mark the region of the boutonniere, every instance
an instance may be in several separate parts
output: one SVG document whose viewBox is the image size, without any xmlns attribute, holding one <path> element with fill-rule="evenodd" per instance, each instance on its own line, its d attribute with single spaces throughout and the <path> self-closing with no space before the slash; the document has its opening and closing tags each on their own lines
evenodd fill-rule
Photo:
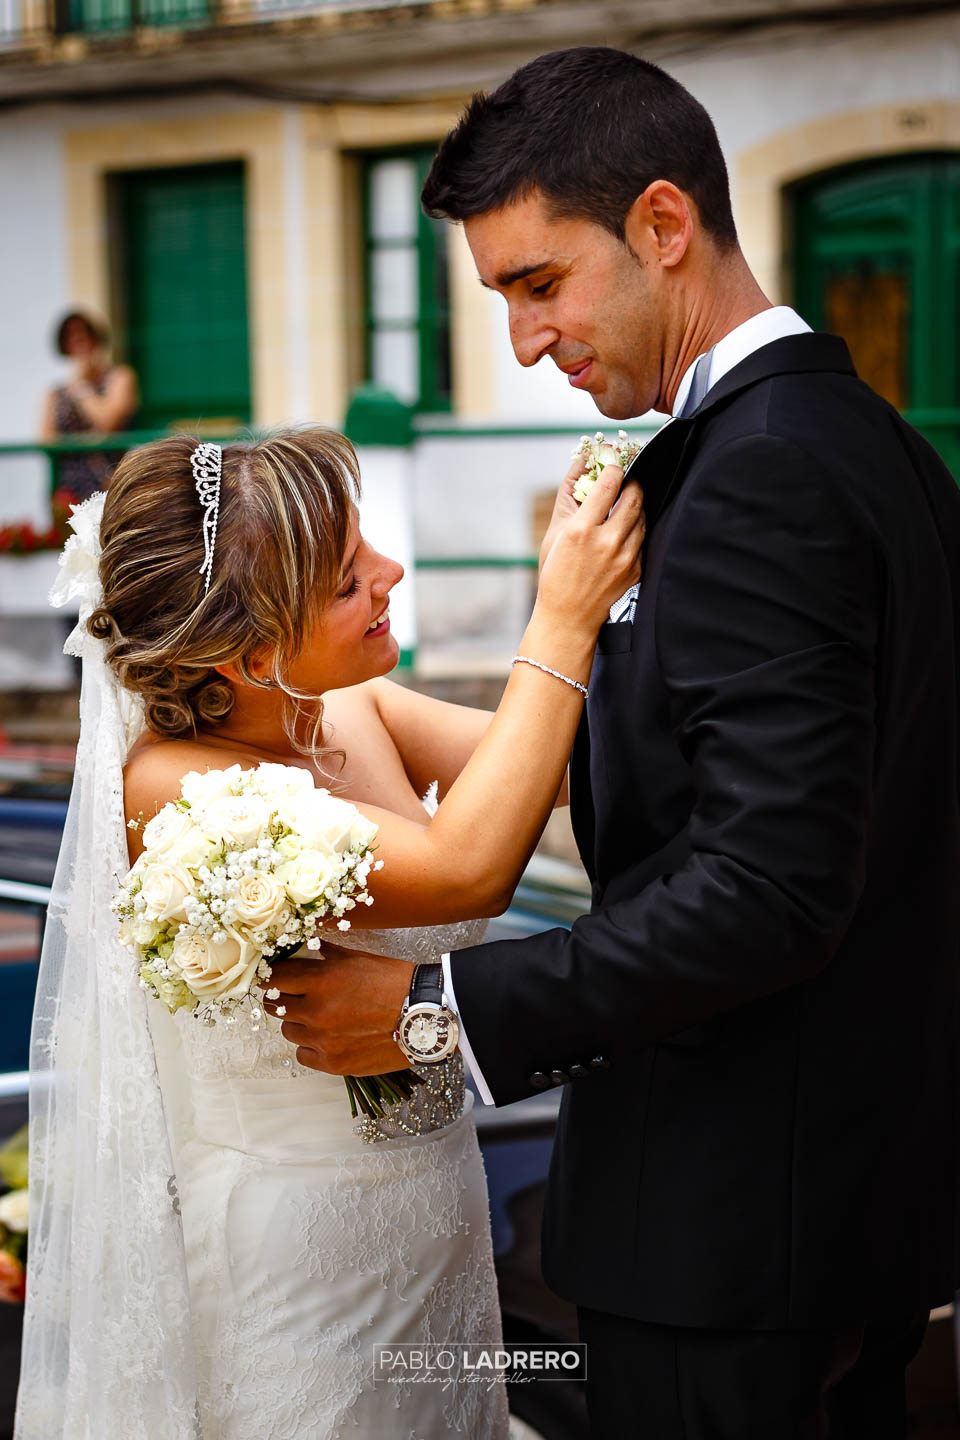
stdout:
<svg viewBox="0 0 960 1440">
<path fill-rule="evenodd" d="M 584 435 L 572 453 L 573 459 L 583 455 L 586 459 L 586 467 L 575 483 L 572 496 L 579 504 L 584 501 L 605 467 L 609 465 L 616 465 L 625 470 L 643 447 L 644 442 L 629 437 L 625 431 L 619 429 L 615 443 L 608 442 L 602 431 L 596 431 L 593 437 Z"/>
</svg>

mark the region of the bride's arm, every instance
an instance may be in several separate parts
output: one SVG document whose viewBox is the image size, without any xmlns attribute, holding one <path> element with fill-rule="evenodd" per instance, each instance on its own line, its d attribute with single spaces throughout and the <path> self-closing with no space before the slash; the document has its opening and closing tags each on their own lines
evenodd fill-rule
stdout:
<svg viewBox="0 0 960 1440">
<path fill-rule="evenodd" d="M 379 717 L 399 753 L 404 769 L 418 793 L 423 795 L 432 783 L 437 782 L 440 798 L 445 796 L 473 754 L 490 725 L 493 712 L 437 700 L 385 678 L 369 682 L 364 688 L 369 691 Z M 551 520 L 541 548 L 540 569 L 544 565 L 554 542 L 565 526 L 578 512 L 578 504 L 573 498 L 574 485 L 585 466 L 584 456 L 577 455 L 559 487 Z M 559 806 L 569 804 L 567 776 L 565 771 L 555 803 Z"/>
<path fill-rule="evenodd" d="M 439 797 L 446 796 L 489 728 L 494 712 L 439 700 L 387 679 L 379 679 L 366 683 L 379 720 L 387 731 L 401 759 L 404 770 L 418 794 L 423 795 L 431 784 L 437 782 Z M 554 804 L 568 804 L 566 776 Z"/>
<path fill-rule="evenodd" d="M 498 913 L 506 907 L 541 834 L 561 785 L 582 710 L 584 697 L 576 688 L 528 664 L 514 665 L 501 704 L 473 754 L 430 822 L 422 825 L 374 807 L 358 806 L 379 825 L 378 856 L 385 863 L 371 879 L 372 908 L 350 912 L 354 927 L 382 928 L 448 922 Z M 621 472 L 611 467 L 553 545 L 542 572 L 537 604 L 518 652 L 587 685 L 597 636 L 611 604 L 638 578 L 643 525 L 639 491 L 630 485 L 608 519 L 606 513 L 617 493 Z"/>
<path fill-rule="evenodd" d="M 372 908 L 359 907 L 350 914 L 355 928 L 384 928 L 443 923 L 499 913 L 506 907 L 541 834 L 563 780 L 583 705 L 583 694 L 573 686 L 526 663 L 514 665 L 499 708 L 431 821 L 422 824 L 363 803 L 356 807 L 379 824 L 378 855 L 384 867 L 371 877 Z M 623 472 L 611 466 L 556 540 L 543 567 L 537 602 L 518 652 L 586 686 L 589 679 L 597 633 L 612 604 L 639 576 L 644 523 L 638 486 L 629 484 L 611 514 Z M 211 748 L 179 741 L 147 745 L 125 768 L 125 809 L 138 828 L 128 832 L 131 862 L 142 848 L 140 820 L 149 819 L 166 799 L 176 798 L 185 772 L 210 766 Z M 249 769 L 257 758 L 224 748 L 215 752 L 218 769 L 236 762 Z"/>
</svg>

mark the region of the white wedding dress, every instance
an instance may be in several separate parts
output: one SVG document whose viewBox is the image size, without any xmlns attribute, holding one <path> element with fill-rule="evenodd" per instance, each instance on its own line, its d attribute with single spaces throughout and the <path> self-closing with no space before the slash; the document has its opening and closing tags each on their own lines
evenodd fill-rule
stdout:
<svg viewBox="0 0 960 1440">
<path fill-rule="evenodd" d="M 412 1133 L 368 1143 L 356 1136 L 343 1080 L 301 1067 L 276 1020 L 264 1015 L 257 1032 L 244 1021 L 205 1027 L 183 1011 L 172 1019 L 156 1005 L 152 1019 L 163 1090 L 171 1120 L 175 1181 L 183 1225 L 197 1365 L 202 1440 L 391 1440 L 503 1440 L 509 1429 L 503 1386 L 372 1383 L 376 1344 L 478 1342 L 493 1348 L 501 1339 L 485 1179 L 460 1057 L 422 1071 L 427 1081 L 402 1113 L 400 1124 Z M 446 949 L 478 943 L 486 926 L 483 921 L 432 929 L 350 933 L 346 943 L 412 960 L 435 959 Z"/>
<path fill-rule="evenodd" d="M 145 995 L 110 908 L 118 879 L 128 867 L 123 801 L 123 761 L 145 721 L 136 698 L 119 688 L 85 622 L 99 601 L 99 530 L 104 498 L 101 493 L 76 509 L 52 599 L 79 602 L 80 620 L 66 648 L 82 658 L 81 726 L 74 783 L 43 941 L 31 1044 L 30 1253 L 15 1440 L 452 1440 L 505 1440 L 508 1424 L 503 1387 L 372 1384 L 374 1344 L 500 1340 L 500 1327 L 484 1173 L 458 1058 L 433 1071 L 395 1135 L 370 1145 L 356 1136 L 342 1080 L 300 1068 L 276 1021 L 264 1016 L 259 1030 L 172 1016 Z M 350 933 L 337 939 L 413 960 L 479 940 L 483 922 L 434 930 Z"/>
</svg>

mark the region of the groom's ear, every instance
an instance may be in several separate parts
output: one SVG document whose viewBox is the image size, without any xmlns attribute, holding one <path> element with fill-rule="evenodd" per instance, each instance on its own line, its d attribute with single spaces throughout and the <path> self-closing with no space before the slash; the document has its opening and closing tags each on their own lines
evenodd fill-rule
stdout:
<svg viewBox="0 0 960 1440">
<path fill-rule="evenodd" d="M 679 264 L 686 254 L 694 234 L 695 223 L 692 203 L 683 191 L 669 181 L 655 180 L 636 199 L 625 217 L 625 240 L 630 249 L 644 262 L 671 268 Z"/>
</svg>

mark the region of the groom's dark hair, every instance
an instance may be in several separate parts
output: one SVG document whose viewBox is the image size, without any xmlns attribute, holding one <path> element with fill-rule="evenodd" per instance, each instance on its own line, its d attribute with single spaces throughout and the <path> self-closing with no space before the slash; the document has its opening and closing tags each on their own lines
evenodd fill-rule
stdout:
<svg viewBox="0 0 960 1440">
<path fill-rule="evenodd" d="M 429 216 L 460 221 L 495 210 L 539 190 L 558 217 L 591 219 L 624 241 L 626 215 L 638 195 L 655 179 L 669 180 L 693 199 L 703 227 L 723 249 L 737 244 L 726 167 L 714 127 L 705 109 L 684 87 L 657 66 L 622 51 L 605 47 L 580 47 L 544 54 L 522 67 L 490 95 L 476 94 L 456 126 L 443 140 L 422 190 L 422 203 Z"/>
</svg>

